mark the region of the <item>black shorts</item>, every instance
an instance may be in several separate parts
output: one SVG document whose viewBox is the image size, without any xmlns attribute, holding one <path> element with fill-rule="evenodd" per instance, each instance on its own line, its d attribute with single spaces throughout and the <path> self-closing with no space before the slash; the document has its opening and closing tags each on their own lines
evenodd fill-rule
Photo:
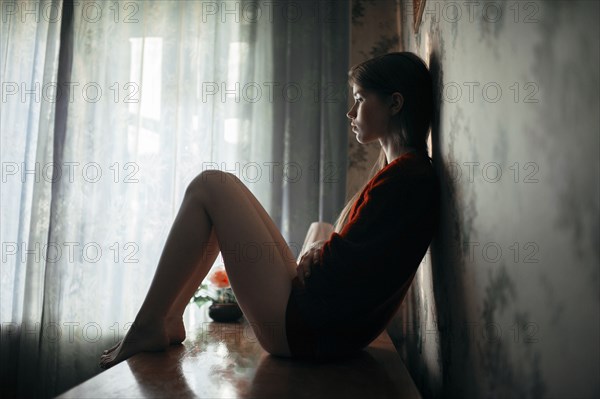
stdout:
<svg viewBox="0 0 600 399">
<path fill-rule="evenodd" d="M 292 357 L 321 362 L 325 362 L 351 356 L 368 344 L 365 340 L 365 336 L 372 333 L 373 327 L 370 323 L 362 323 L 355 318 L 344 320 L 331 321 L 339 317 L 339 312 L 331 310 L 341 308 L 341 304 L 335 307 L 330 297 L 326 300 L 316 293 L 309 290 L 300 282 L 299 278 L 295 277 L 292 282 L 292 288 L 286 308 L 285 326 L 288 343 Z"/>
<path fill-rule="evenodd" d="M 292 282 L 292 289 L 288 301 L 286 309 L 285 325 L 288 343 L 292 356 L 297 358 L 306 359 L 316 359 L 317 355 L 318 335 L 315 329 L 307 322 L 306 318 L 302 313 L 298 304 L 298 296 L 307 295 L 304 286 L 296 276 Z"/>
</svg>

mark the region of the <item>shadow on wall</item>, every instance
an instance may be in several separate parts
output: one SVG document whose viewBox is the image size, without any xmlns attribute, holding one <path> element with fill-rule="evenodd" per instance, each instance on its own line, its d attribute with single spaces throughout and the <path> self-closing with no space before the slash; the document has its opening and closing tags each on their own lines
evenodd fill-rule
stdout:
<svg viewBox="0 0 600 399">
<path fill-rule="evenodd" d="M 460 209 L 462 203 L 461 192 L 441 151 L 440 122 L 442 109 L 443 73 L 439 54 L 435 50 L 430 53 L 429 64 L 433 82 L 435 105 L 431 128 L 432 156 L 440 184 L 441 199 L 440 204 L 440 222 L 439 227 L 430 247 L 433 296 L 437 311 L 437 326 L 429 326 L 429 328 L 437 328 L 440 356 L 439 370 L 442 378 L 440 390 L 445 394 L 459 395 L 465 397 L 475 397 L 480 390 L 476 385 L 477 381 L 471 350 L 469 331 L 463 327 L 469 318 L 467 307 L 466 288 L 464 284 L 465 253 L 461 243 L 465 241 L 464 235 L 471 232 L 463 232 L 464 216 Z M 422 392 L 424 396 L 438 396 L 431 393 Z"/>
<path fill-rule="evenodd" d="M 442 144 L 452 147 L 453 136 L 462 129 L 458 122 L 462 117 L 459 109 L 453 116 L 447 131 L 442 132 L 441 128 L 443 76 L 442 57 L 435 46 L 429 57 L 429 67 L 432 75 L 435 99 L 435 107 L 431 130 L 432 154 L 435 169 L 439 178 L 441 195 L 440 208 L 440 224 L 430 247 L 431 271 L 431 293 L 427 281 L 414 280 L 401 309 L 402 316 L 392 322 L 390 334 L 395 343 L 423 397 L 533 397 L 542 397 L 545 391 L 540 371 L 540 354 L 534 351 L 521 360 L 522 364 L 515 364 L 511 361 L 509 349 L 501 339 L 494 339 L 498 315 L 502 313 L 515 295 L 515 286 L 504 265 L 500 265 L 495 273 L 490 273 L 486 283 L 480 309 L 473 308 L 476 287 L 468 285 L 469 278 L 474 272 L 469 261 L 469 246 L 464 244 L 477 238 L 477 233 L 473 228 L 475 216 L 474 195 L 463 190 L 456 179 L 450 166 L 453 159 L 448 159 L 448 154 L 442 152 Z M 519 315 L 515 314 L 515 321 L 519 320 Z M 444 133 L 444 144 L 440 138 Z M 520 319 L 527 320 L 527 314 Z"/>
<path fill-rule="evenodd" d="M 392 321 L 389 333 L 424 398 L 451 397 L 478 397 L 481 391 L 479 385 L 469 331 L 463 328 L 469 320 L 467 290 L 465 286 L 465 273 L 466 255 L 461 243 L 469 240 L 471 221 L 464 221 L 465 217 L 474 218 L 466 214 L 460 205 L 464 203 L 463 195 L 450 169 L 446 154 L 442 153 L 440 118 L 442 114 L 443 72 L 439 51 L 434 47 L 429 57 L 428 63 L 433 82 L 434 96 L 434 113 L 431 126 L 431 146 L 434 165 L 440 184 L 440 224 L 430 246 L 431 276 L 424 275 L 424 280 L 430 280 L 433 293 L 429 292 L 429 281 L 414 280 L 397 316 Z M 422 263 L 420 268 L 429 266 Z"/>
</svg>

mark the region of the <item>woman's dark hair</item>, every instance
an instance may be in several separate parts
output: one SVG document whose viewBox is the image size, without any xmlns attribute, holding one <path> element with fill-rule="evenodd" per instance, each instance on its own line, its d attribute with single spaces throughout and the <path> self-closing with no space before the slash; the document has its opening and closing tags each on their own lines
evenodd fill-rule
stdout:
<svg viewBox="0 0 600 399">
<path fill-rule="evenodd" d="M 387 54 L 367 60 L 352 67 L 349 72 L 349 84 L 356 84 L 366 90 L 375 92 L 384 98 L 398 91 L 404 98 L 404 104 L 399 116 L 401 130 L 399 138 L 401 146 L 408 146 L 427 153 L 427 140 L 433 109 L 433 103 L 432 80 L 425 62 L 415 54 L 408 52 L 396 52 Z"/>
<path fill-rule="evenodd" d="M 388 98 L 392 93 L 397 92 L 403 96 L 404 102 L 400 113 L 396 116 L 399 128 L 397 132 L 392 132 L 395 143 L 398 147 L 411 147 L 428 157 L 428 148 L 427 144 L 433 111 L 433 95 L 432 80 L 427 66 L 423 60 L 415 54 L 410 52 L 395 52 L 372 58 L 353 66 L 348 73 L 350 86 L 355 84 L 368 91 L 372 91 L 384 99 Z M 339 233 L 345 224 L 352 205 L 360 194 L 362 187 L 350 200 L 343 209 L 335 224 L 335 231 Z M 379 156 L 370 173 L 369 180 L 380 170 L 387 165 L 385 152 L 381 149 Z"/>
</svg>

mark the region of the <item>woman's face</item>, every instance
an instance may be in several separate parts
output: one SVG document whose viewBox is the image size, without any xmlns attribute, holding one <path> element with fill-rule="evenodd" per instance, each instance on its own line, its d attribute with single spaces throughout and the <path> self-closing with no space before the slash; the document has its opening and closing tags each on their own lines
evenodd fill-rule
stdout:
<svg viewBox="0 0 600 399">
<path fill-rule="evenodd" d="M 390 128 L 390 119 L 393 114 L 390 105 L 386 103 L 374 92 L 366 90 L 354 83 L 352 91 L 355 102 L 351 109 L 348 111 L 347 116 L 351 121 L 352 130 L 356 135 L 357 141 L 363 144 L 368 143 L 381 138 L 387 135 Z"/>
</svg>

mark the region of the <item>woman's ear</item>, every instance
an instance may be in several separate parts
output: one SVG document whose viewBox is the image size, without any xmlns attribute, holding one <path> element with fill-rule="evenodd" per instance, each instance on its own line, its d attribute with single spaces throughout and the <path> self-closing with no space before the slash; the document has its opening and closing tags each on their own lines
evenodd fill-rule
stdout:
<svg viewBox="0 0 600 399">
<path fill-rule="evenodd" d="M 390 107 L 392 114 L 393 115 L 394 115 L 400 112 L 403 107 L 404 99 L 402 95 L 398 92 L 394 92 L 391 96 L 391 103 Z"/>
</svg>

